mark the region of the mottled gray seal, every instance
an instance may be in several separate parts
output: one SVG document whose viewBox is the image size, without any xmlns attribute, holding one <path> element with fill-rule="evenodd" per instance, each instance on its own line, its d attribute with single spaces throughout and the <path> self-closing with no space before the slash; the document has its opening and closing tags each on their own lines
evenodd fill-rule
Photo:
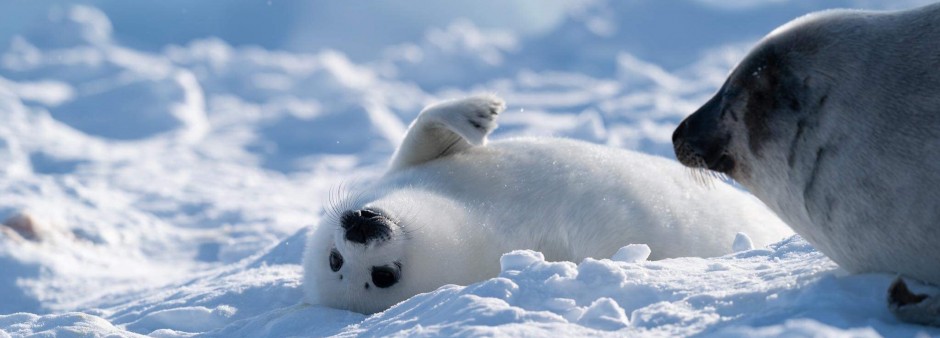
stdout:
<svg viewBox="0 0 940 338">
<path fill-rule="evenodd" d="M 680 124 L 672 137 L 678 160 L 687 166 L 721 172 L 737 180 L 782 217 L 800 235 L 849 272 L 892 272 L 940 285 L 940 3 L 910 10 L 887 12 L 840 10 L 819 12 L 799 18 L 769 33 L 734 70 L 715 96 Z M 923 311 L 937 313 L 923 302 L 902 302 L 892 296 L 895 308 L 924 306 L 920 314 L 912 317 L 910 308 L 896 312 L 902 319 L 923 322 Z"/>
</svg>

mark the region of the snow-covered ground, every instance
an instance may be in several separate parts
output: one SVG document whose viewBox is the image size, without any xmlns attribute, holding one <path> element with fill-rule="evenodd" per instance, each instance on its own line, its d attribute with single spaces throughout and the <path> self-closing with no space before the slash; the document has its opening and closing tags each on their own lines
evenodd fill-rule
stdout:
<svg viewBox="0 0 940 338">
<path fill-rule="evenodd" d="M 923 1 L 838 0 L 824 3 L 810 0 L 561 1 L 373 2 L 198 2 L 176 0 L 147 2 L 84 1 L 82 6 L 59 1 L 0 2 L 0 210 L 0 219 L 32 219 L 33 231 L 0 226 L 0 337 L 50 333 L 62 336 L 323 336 L 332 335 L 469 336 L 646 335 L 765 336 L 940 336 L 940 329 L 898 323 L 885 309 L 885 290 L 894 276 L 886 274 L 848 275 L 798 237 L 717 259 L 683 258 L 649 262 L 599 257 L 581 262 L 546 262 L 538 252 L 520 251 L 503 256 L 500 276 L 468 286 L 445 286 L 372 316 L 302 304 L 300 259 L 307 231 L 318 221 L 331 191 L 345 182 L 368 180 L 380 173 L 408 123 L 425 104 L 478 92 L 496 92 L 509 102 L 494 138 L 531 134 L 570 137 L 672 158 L 670 135 L 675 125 L 707 99 L 755 40 L 792 17 L 828 7 L 904 8 Z M 938 291 L 916 284 L 916 291 Z"/>
</svg>

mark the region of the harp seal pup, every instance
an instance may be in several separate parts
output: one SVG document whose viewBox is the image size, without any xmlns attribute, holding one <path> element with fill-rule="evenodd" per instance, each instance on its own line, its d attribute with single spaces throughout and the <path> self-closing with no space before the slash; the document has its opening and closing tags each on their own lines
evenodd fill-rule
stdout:
<svg viewBox="0 0 940 338">
<path fill-rule="evenodd" d="M 480 96 L 435 104 L 423 110 L 410 126 L 385 175 L 367 187 L 349 192 L 350 197 L 331 206 L 333 211 L 310 233 L 303 260 L 306 302 L 365 313 L 378 312 L 419 293 L 432 291 L 446 284 L 469 284 L 499 275 L 501 254 L 517 249 L 540 250 L 548 260 L 580 261 L 587 257 L 609 258 L 623 246 L 633 243 L 650 245 L 653 259 L 684 256 L 715 256 L 730 253 L 737 232 L 747 233 L 759 246 L 787 237 L 792 231 L 756 198 L 721 182 L 710 189 L 694 181 L 689 170 L 668 159 L 571 140 L 547 138 L 523 138 L 487 143 L 487 137 L 496 126 L 496 117 L 505 108 L 502 100 L 493 96 Z"/>
<path fill-rule="evenodd" d="M 689 167 L 709 169 L 729 175 L 763 201 L 805 239 L 849 272 L 893 272 L 940 286 L 940 43 L 940 3 L 903 11 L 881 12 L 848 10 L 826 11 L 808 15 L 781 26 L 762 39 L 731 73 L 725 83 L 713 97 L 680 124 L 673 134 L 674 149 L 680 162 Z M 940 301 L 925 301 L 921 295 L 911 295 L 899 280 L 888 295 L 893 310 L 902 319 L 920 323 L 940 323 Z"/>
</svg>

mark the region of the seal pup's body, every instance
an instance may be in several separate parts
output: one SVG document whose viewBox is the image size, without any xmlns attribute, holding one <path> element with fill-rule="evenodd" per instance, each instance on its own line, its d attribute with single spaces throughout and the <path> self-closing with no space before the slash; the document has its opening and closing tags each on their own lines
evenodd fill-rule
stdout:
<svg viewBox="0 0 940 338">
<path fill-rule="evenodd" d="M 486 144 L 486 137 L 495 127 L 495 117 L 504 107 L 499 98 L 484 96 L 442 103 L 425 109 L 412 125 L 392 161 L 390 171 L 368 188 L 350 193 L 351 199 L 339 203 L 335 217 L 325 219 L 310 236 L 304 260 L 306 296 L 310 302 L 366 313 L 377 312 L 419 293 L 431 291 L 445 284 L 468 284 L 499 275 L 499 256 L 514 249 L 540 250 L 548 260 L 580 261 L 587 257 L 608 258 L 627 244 L 648 244 L 654 259 L 685 256 L 714 256 L 731 253 L 731 245 L 737 232 L 746 232 L 757 245 L 765 245 L 789 235 L 790 230 L 755 198 L 722 183 L 706 188 L 694 181 L 687 169 L 667 159 L 576 141 L 560 139 L 512 139 Z"/>
</svg>

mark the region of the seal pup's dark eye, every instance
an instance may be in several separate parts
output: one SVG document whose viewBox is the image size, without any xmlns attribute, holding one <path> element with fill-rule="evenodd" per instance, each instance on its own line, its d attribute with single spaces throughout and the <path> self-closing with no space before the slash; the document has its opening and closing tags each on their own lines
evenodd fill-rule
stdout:
<svg viewBox="0 0 940 338">
<path fill-rule="evenodd" d="M 343 260 L 342 256 L 340 254 L 337 250 L 333 249 L 330 254 L 329 259 L 329 261 L 330 267 L 333 272 L 337 272 L 342 266 L 344 261 Z"/>
<path fill-rule="evenodd" d="M 398 282 L 400 275 L 400 270 L 398 269 L 387 266 L 379 266 L 373 267 L 371 273 L 373 284 L 377 287 L 382 288 L 386 288 L 391 286 Z"/>
</svg>

